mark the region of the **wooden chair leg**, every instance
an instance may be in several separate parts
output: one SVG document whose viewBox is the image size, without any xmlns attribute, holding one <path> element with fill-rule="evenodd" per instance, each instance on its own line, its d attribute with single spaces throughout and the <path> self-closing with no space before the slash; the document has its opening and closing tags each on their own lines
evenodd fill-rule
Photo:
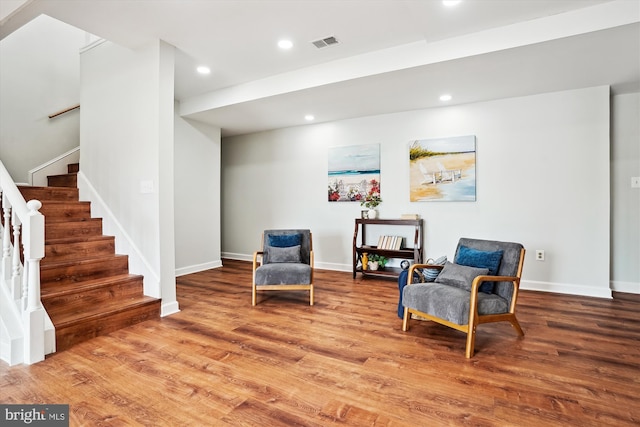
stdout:
<svg viewBox="0 0 640 427">
<path fill-rule="evenodd" d="M 467 359 L 473 357 L 474 353 L 475 338 L 476 330 L 476 325 L 474 324 L 470 324 L 469 326 L 469 330 L 467 336 L 466 347 L 466 351 L 465 355 Z"/>
<path fill-rule="evenodd" d="M 256 304 L 257 295 L 255 294 L 257 293 L 255 284 L 252 284 L 252 306 L 255 306 Z"/>
<path fill-rule="evenodd" d="M 514 315 L 510 320 L 510 322 L 513 327 L 517 332 L 519 336 L 524 336 L 524 333 L 516 317 Z"/>
<path fill-rule="evenodd" d="M 409 309 L 406 307 L 404 307 L 403 317 L 402 326 L 402 331 L 406 332 L 407 330 L 408 332 L 409 320 L 410 315 L 409 313 Z"/>
<path fill-rule="evenodd" d="M 314 304 L 314 289 L 313 285 L 311 285 L 310 290 L 310 305 L 313 306 Z"/>
</svg>

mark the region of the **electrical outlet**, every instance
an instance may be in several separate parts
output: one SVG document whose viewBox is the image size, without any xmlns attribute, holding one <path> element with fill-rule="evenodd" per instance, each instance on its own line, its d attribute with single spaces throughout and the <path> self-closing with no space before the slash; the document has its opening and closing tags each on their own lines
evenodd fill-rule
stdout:
<svg viewBox="0 0 640 427">
<path fill-rule="evenodd" d="M 545 259 L 545 251 L 543 250 L 536 250 L 536 260 L 539 261 L 544 261 Z"/>
</svg>

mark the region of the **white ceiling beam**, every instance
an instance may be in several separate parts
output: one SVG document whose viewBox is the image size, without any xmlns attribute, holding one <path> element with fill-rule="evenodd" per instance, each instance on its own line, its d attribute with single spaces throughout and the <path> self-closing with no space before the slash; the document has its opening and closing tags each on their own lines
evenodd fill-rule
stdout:
<svg viewBox="0 0 640 427">
<path fill-rule="evenodd" d="M 187 116 L 200 112 L 269 97 L 379 74 L 510 49 L 640 22 L 640 1 L 618 0 L 564 13 L 478 32 L 430 43 L 421 41 L 376 51 L 309 67 L 218 90 L 183 100 L 180 104 L 180 115 Z"/>
</svg>

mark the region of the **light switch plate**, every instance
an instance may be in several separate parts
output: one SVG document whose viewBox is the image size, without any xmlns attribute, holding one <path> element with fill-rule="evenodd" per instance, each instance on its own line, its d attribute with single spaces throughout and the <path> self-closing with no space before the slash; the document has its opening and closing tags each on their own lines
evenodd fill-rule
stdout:
<svg viewBox="0 0 640 427">
<path fill-rule="evenodd" d="M 142 180 L 144 181 L 140 181 L 140 193 L 145 194 L 153 193 L 154 189 L 153 181 L 151 180 Z"/>
<path fill-rule="evenodd" d="M 632 177 L 631 180 L 631 187 L 634 188 L 640 188 L 640 177 Z"/>
</svg>

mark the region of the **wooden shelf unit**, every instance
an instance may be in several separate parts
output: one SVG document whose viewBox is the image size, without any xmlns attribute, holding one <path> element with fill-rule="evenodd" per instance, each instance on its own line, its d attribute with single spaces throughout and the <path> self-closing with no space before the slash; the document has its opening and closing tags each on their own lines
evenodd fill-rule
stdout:
<svg viewBox="0 0 640 427">
<path fill-rule="evenodd" d="M 401 268 L 387 267 L 381 270 L 363 270 L 358 265 L 361 259 L 363 253 L 383 255 L 388 258 L 397 258 L 413 260 L 413 263 L 422 263 L 423 255 L 423 219 L 412 220 L 398 219 L 366 219 L 356 218 L 353 239 L 353 279 L 359 271 L 364 276 L 373 276 L 397 278 L 402 270 Z M 407 226 L 414 227 L 414 234 L 413 247 L 400 249 L 401 250 L 380 249 L 376 246 L 366 245 L 367 227 L 372 226 Z M 411 244 L 408 240 L 406 244 Z"/>
</svg>

